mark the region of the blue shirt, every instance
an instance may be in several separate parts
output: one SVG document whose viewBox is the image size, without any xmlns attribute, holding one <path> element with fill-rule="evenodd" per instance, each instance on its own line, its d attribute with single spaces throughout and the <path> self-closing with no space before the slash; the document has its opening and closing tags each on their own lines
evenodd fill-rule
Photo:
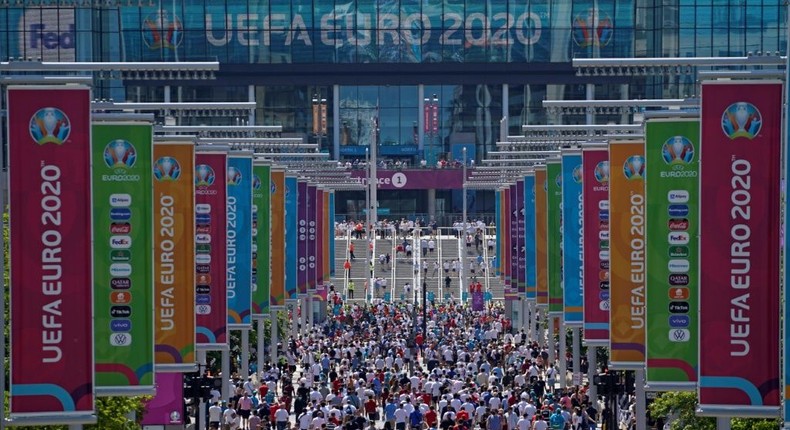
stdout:
<svg viewBox="0 0 790 430">
<path fill-rule="evenodd" d="M 389 402 L 385 407 L 384 410 L 385 416 L 387 420 L 393 420 L 394 418 L 394 413 L 397 409 L 397 405 L 393 402 Z"/>
</svg>

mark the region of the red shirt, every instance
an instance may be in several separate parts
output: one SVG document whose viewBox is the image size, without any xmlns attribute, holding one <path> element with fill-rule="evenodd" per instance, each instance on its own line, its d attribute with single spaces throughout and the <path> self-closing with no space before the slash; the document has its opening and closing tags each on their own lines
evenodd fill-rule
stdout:
<svg viewBox="0 0 790 430">
<path fill-rule="evenodd" d="M 435 426 L 437 422 L 437 413 L 433 410 L 429 410 L 425 415 L 425 421 L 428 425 L 430 427 L 435 427 Z"/>
</svg>

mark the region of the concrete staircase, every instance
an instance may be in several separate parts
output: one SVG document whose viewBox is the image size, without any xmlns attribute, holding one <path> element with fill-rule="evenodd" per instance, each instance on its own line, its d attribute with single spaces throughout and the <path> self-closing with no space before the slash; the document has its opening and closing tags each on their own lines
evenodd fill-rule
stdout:
<svg viewBox="0 0 790 430">
<path fill-rule="evenodd" d="M 459 290 L 460 272 L 452 272 L 452 260 L 459 260 L 459 248 L 460 242 L 449 229 L 442 230 L 440 235 L 426 235 L 426 240 L 433 238 L 436 243 L 435 251 L 426 253 L 425 257 L 420 256 L 419 276 L 414 274 L 414 258 L 406 256 L 405 252 L 396 253 L 397 244 L 402 244 L 404 240 L 400 235 L 397 239 L 387 238 L 375 238 L 375 248 L 371 254 L 373 261 L 373 277 L 385 279 L 386 288 L 376 290 L 376 298 L 386 298 L 398 300 L 412 300 L 411 295 L 407 296 L 404 286 L 407 282 L 411 285 L 411 291 L 413 295 L 415 285 L 426 283 L 428 296 L 438 301 L 450 297 L 450 292 L 457 301 L 460 291 L 466 292 L 472 276 L 469 265 L 471 261 L 476 261 L 478 253 L 472 245 L 468 253 L 464 242 L 462 246 L 464 261 L 464 279 L 466 286 Z M 351 261 L 350 279 L 355 282 L 355 291 L 353 301 L 362 301 L 365 297 L 365 284 L 370 278 L 371 267 L 368 258 L 368 241 L 364 239 L 354 239 L 347 237 L 339 237 L 335 239 L 336 247 L 335 276 L 333 282 L 337 290 L 346 295 L 346 281 L 343 267 L 348 255 L 349 244 L 354 243 L 356 260 Z M 504 296 L 502 282 L 491 272 L 487 280 L 478 267 L 475 274 L 485 289 L 486 282 L 494 300 L 501 300 Z M 446 260 L 451 263 L 449 274 L 451 278 L 450 290 L 445 289 L 443 263 Z M 413 246 L 414 252 L 421 253 L 420 239 L 410 236 L 406 238 Z M 389 253 L 391 257 L 390 264 L 381 264 L 378 257 Z M 427 264 L 427 277 L 421 267 L 423 259 Z M 434 264 L 439 261 L 438 271 L 434 272 Z M 489 262 L 494 255 L 488 255 Z"/>
</svg>

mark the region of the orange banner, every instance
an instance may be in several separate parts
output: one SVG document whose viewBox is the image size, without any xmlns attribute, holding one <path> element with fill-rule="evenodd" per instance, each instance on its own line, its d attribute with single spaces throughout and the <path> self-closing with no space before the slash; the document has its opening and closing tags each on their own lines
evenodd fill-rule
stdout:
<svg viewBox="0 0 790 430">
<path fill-rule="evenodd" d="M 175 143 L 155 142 L 154 147 L 154 182 L 154 265 L 155 365 L 158 372 L 176 372 L 191 371 L 195 369 L 195 290 L 194 285 L 195 241 L 194 145 L 190 143 Z"/>
<path fill-rule="evenodd" d="M 285 205 L 285 172 L 281 170 L 273 170 L 271 172 L 271 234 L 271 283 L 270 306 L 285 306 L 285 263 L 284 259 L 285 249 L 285 232 L 284 227 Z"/>
<path fill-rule="evenodd" d="M 536 227 L 535 231 L 536 243 L 536 267 L 537 303 L 538 307 L 548 307 L 548 279 L 547 275 L 548 267 L 548 260 L 547 249 L 548 245 L 547 238 L 547 174 L 545 166 L 539 166 L 535 168 L 535 213 Z"/>
<path fill-rule="evenodd" d="M 609 214 L 601 214 L 602 222 L 609 222 L 610 234 L 610 336 L 611 368 L 620 370 L 645 368 L 645 215 L 644 180 L 645 170 L 643 141 L 612 141 L 609 146 L 610 173 L 609 192 Z"/>
</svg>

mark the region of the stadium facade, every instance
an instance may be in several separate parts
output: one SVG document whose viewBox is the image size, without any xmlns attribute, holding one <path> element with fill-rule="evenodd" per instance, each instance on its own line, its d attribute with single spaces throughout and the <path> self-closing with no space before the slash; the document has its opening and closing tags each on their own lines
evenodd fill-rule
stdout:
<svg viewBox="0 0 790 430">
<path fill-rule="evenodd" d="M 461 159 L 461 148 L 478 161 L 495 148 L 504 117 L 508 134 L 519 134 L 522 123 L 584 123 L 584 114 L 549 117 L 540 105 L 543 99 L 673 98 L 694 95 L 695 87 L 691 76 L 630 77 L 626 76 L 577 76 L 569 63 L 572 58 L 724 56 L 742 56 L 749 52 L 784 54 L 786 43 L 786 9 L 780 0 L 218 0 L 129 1 L 97 7 L 86 1 L 6 1 L 0 10 L 0 58 L 29 58 L 50 61 L 193 61 L 220 60 L 221 68 L 216 80 L 181 82 L 138 80 L 98 82 L 95 97 L 131 101 L 257 101 L 254 123 L 283 126 L 283 136 L 304 137 L 340 160 L 364 159 L 365 148 L 375 139 L 380 158 L 407 161 L 411 169 L 424 160 L 429 167 L 440 161 Z M 414 179 L 409 185 L 380 191 L 380 210 L 396 215 L 419 213 L 438 215 L 460 212 L 460 191 L 447 189 L 440 176 L 439 183 Z M 337 213 L 355 215 L 364 203 L 363 192 L 340 192 Z M 469 203 L 470 214 L 493 213 L 493 193 L 477 192 Z M 238 118 L 187 116 L 179 119 L 181 124 L 236 124 Z M 597 123 L 620 122 L 620 115 L 597 114 Z"/>
</svg>

